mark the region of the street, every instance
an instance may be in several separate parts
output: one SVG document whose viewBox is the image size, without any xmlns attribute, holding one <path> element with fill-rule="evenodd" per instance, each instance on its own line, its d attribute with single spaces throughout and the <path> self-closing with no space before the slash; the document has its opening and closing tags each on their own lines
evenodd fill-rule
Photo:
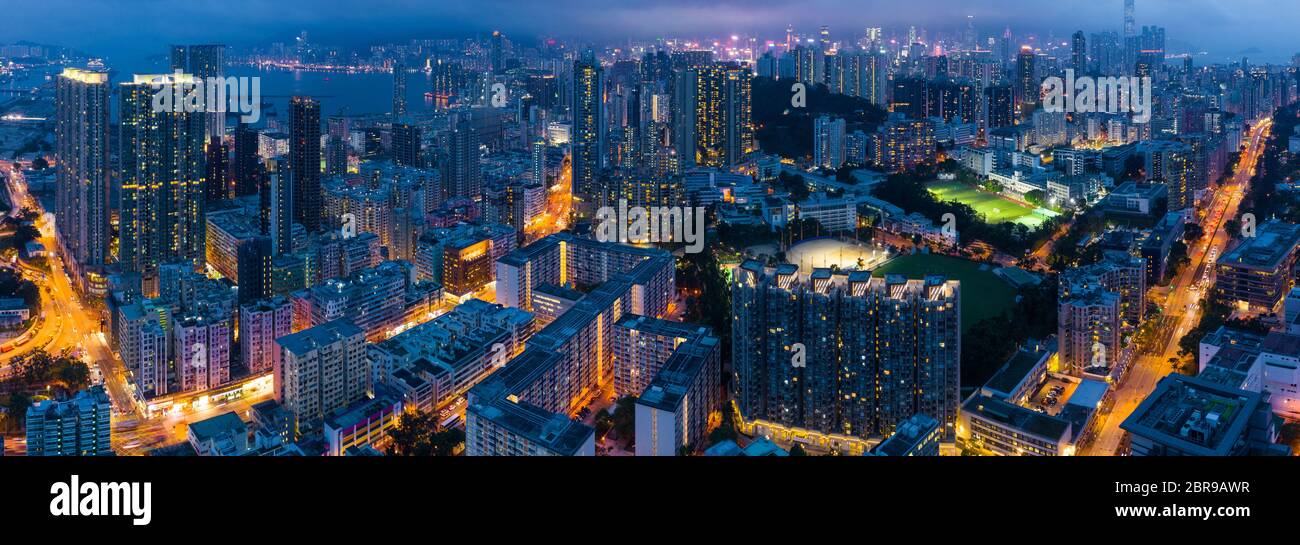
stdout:
<svg viewBox="0 0 1300 545">
<path fill-rule="evenodd" d="M 1175 277 L 1162 303 L 1164 313 L 1157 334 L 1158 349 L 1141 352 L 1125 380 L 1117 387 L 1113 408 L 1084 455 L 1114 455 L 1118 449 L 1124 433 L 1119 426 L 1154 389 L 1159 380 L 1174 371 L 1168 359 L 1178 356 L 1179 340 L 1199 323 L 1201 301 L 1205 293 L 1213 287 L 1216 257 L 1223 253 L 1233 237 L 1223 229 L 1226 220 L 1235 217 L 1259 159 L 1272 121 L 1265 119 L 1254 128 L 1240 163 L 1230 183 L 1215 192 L 1204 221 L 1206 236 L 1189 247 L 1190 265 Z"/>
<path fill-rule="evenodd" d="M 37 200 L 28 193 L 22 174 L 11 162 L 3 161 L 0 165 L 8 174 L 7 188 L 16 208 L 27 207 L 42 213 L 37 225 L 41 233 L 39 241 L 46 248 L 51 271 L 46 273 L 19 261 L 23 273 L 40 278 L 42 309 L 46 318 L 29 341 L 9 352 L 0 354 L 0 378 L 4 378 L 11 368 L 7 363 L 40 347 L 53 354 L 66 349 L 83 349 L 81 358 L 101 375 L 113 406 L 113 446 L 118 455 L 145 454 L 149 449 L 186 441 L 186 424 L 234 410 L 247 420 L 246 412 L 251 405 L 271 398 L 270 376 L 266 374 L 244 378 L 220 389 L 235 392 L 227 402 L 212 401 L 208 392 L 189 392 L 161 400 L 167 410 L 149 411 L 135 392 L 124 365 L 109 348 L 105 331 L 100 328 L 101 310 L 83 305 L 63 267 L 53 225 Z M 150 400 L 151 407 L 161 401 Z M 7 444 L 18 438 L 9 437 Z"/>
</svg>

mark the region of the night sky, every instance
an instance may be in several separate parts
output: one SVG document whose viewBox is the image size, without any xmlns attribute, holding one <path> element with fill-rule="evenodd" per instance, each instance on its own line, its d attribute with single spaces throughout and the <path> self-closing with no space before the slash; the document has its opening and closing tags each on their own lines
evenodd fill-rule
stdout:
<svg viewBox="0 0 1300 545">
<path fill-rule="evenodd" d="M 309 1 L 232 0 L 210 1 L 116 0 L 101 1 L 47 0 L 7 0 L 1 9 L 6 23 L 0 26 L 0 42 L 27 40 L 68 46 L 108 57 L 157 54 L 165 43 L 221 42 L 237 46 L 264 45 L 274 41 L 290 42 L 299 30 L 308 30 L 314 41 L 348 47 L 415 37 L 469 37 L 494 29 L 529 38 L 544 35 L 605 41 L 664 36 L 713 36 L 756 31 L 775 39 L 789 23 L 807 34 L 828 23 L 834 36 L 861 36 L 867 25 L 902 32 L 909 23 L 934 30 L 953 30 L 965 25 L 964 15 L 975 15 L 981 35 L 1009 26 L 1018 31 L 1066 36 L 1073 31 L 1120 30 L 1123 0 L 1054 1 L 998 0 L 811 0 L 802 2 L 765 0 L 703 2 L 699 0 L 561 0 L 539 1 L 478 0 L 323 0 Z M 1283 62 L 1300 49 L 1294 30 L 1300 27 L 1300 0 L 1137 0 L 1137 25 L 1158 24 L 1167 28 L 1170 52 L 1208 51 L 1213 61 L 1249 55 L 1253 60 Z"/>
</svg>

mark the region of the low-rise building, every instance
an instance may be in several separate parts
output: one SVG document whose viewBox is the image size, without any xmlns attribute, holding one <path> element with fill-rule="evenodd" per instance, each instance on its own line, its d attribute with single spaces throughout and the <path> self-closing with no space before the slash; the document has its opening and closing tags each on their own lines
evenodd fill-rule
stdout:
<svg viewBox="0 0 1300 545">
<path fill-rule="evenodd" d="M 1276 419 L 1271 413 L 1266 394 L 1246 391 L 1183 375 L 1170 375 L 1161 379 L 1156 388 L 1119 427 L 1131 434 L 1133 456 L 1213 456 L 1290 455 L 1290 448 L 1278 444 Z"/>
<path fill-rule="evenodd" d="M 896 428 L 895 433 L 875 447 L 870 453 L 876 456 L 938 456 L 941 434 L 940 423 L 934 418 L 921 414 L 916 414 Z"/>
</svg>

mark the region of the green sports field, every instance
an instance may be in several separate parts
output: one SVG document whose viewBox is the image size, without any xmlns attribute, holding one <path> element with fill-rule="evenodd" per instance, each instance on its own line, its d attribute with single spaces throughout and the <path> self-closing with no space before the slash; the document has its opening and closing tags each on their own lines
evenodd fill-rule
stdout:
<svg viewBox="0 0 1300 545">
<path fill-rule="evenodd" d="M 1012 307 L 1017 291 L 993 273 L 994 266 L 987 266 L 985 271 L 980 269 L 984 264 L 963 259 L 934 254 L 914 254 L 899 256 L 876 268 L 872 275 L 879 277 L 889 274 L 901 274 L 911 279 L 920 279 L 929 274 L 941 274 L 960 281 L 960 305 L 963 333 L 978 321 L 995 316 Z"/>
<path fill-rule="evenodd" d="M 984 215 L 986 221 L 993 224 L 1008 222 L 1019 223 L 1031 228 L 1036 228 L 1053 215 L 1051 211 L 1029 207 L 1009 200 L 997 195 L 957 181 L 937 181 L 926 184 L 927 189 L 941 201 L 954 201 L 966 204 L 975 209 L 977 213 Z"/>
</svg>

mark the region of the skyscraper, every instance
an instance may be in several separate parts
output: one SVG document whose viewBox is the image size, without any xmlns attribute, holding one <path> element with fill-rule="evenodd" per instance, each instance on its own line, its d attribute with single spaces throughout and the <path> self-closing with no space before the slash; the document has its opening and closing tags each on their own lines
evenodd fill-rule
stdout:
<svg viewBox="0 0 1300 545">
<path fill-rule="evenodd" d="M 1137 31 L 1134 14 L 1135 9 L 1134 0 L 1125 0 L 1124 4 L 1123 41 L 1123 69 L 1125 74 L 1132 74 L 1135 69 L 1141 47 L 1141 40 L 1137 35 Z"/>
<path fill-rule="evenodd" d="M 482 197 L 482 174 L 479 162 L 479 140 L 475 130 L 466 123 L 448 133 L 446 147 L 448 155 L 443 168 L 444 193 L 448 198 L 459 197 L 479 201 Z"/>
<path fill-rule="evenodd" d="M 393 96 L 392 119 L 395 122 L 407 114 L 407 101 L 406 97 L 407 81 L 407 69 L 404 57 L 400 57 L 394 61 L 392 69 L 393 75 Z"/>
<path fill-rule="evenodd" d="M 330 175 L 344 174 L 347 170 L 349 151 L 349 121 L 347 117 L 341 116 L 331 116 L 327 121 L 328 142 L 326 152 L 326 173 Z"/>
<path fill-rule="evenodd" d="M 55 212 L 60 244 L 72 277 L 80 289 L 85 289 L 86 273 L 102 266 L 108 261 L 110 231 L 109 226 L 109 104 L 108 72 L 70 68 L 64 70 L 56 82 L 56 122 L 55 127 L 57 158 L 56 180 L 57 188 Z"/>
<path fill-rule="evenodd" d="M 179 71 L 191 75 L 201 80 L 224 77 L 225 73 L 224 55 L 226 46 L 219 44 L 205 44 L 201 45 L 171 45 L 171 67 L 173 71 Z M 225 115 L 221 112 L 211 111 L 206 115 L 205 128 L 205 136 L 209 138 L 222 136 L 224 132 Z"/>
<path fill-rule="evenodd" d="M 679 155 L 692 165 L 715 167 L 729 167 L 741 162 L 746 155 L 754 150 L 754 130 L 751 113 L 751 77 L 748 69 L 733 65 L 718 63 L 693 66 L 678 73 L 676 85 L 678 110 L 675 145 Z"/>
<path fill-rule="evenodd" d="M 289 174 L 292 181 L 292 201 L 293 220 L 304 226 L 308 232 L 317 232 L 321 225 L 322 196 L 320 180 L 321 174 L 320 125 L 320 103 L 315 99 L 303 96 L 294 96 L 290 102 L 290 122 L 291 128 L 289 158 Z"/>
<path fill-rule="evenodd" d="M 1040 82 L 1037 76 L 1037 57 L 1033 50 L 1026 46 L 1021 49 L 1017 57 L 1016 70 L 1016 105 L 1021 115 L 1029 114 L 1037 105 L 1040 97 Z"/>
<path fill-rule="evenodd" d="M 545 140 L 538 140 L 533 143 L 531 149 L 531 176 L 533 181 L 545 187 L 547 181 L 546 171 L 547 173 L 547 146 Z"/>
<path fill-rule="evenodd" d="M 571 141 L 572 173 L 572 190 L 575 198 L 580 199 L 584 204 L 583 208 L 600 205 L 596 203 L 598 177 L 602 164 L 606 120 L 604 114 L 603 69 L 592 53 L 588 53 L 574 63 L 573 78 L 573 102 L 572 106 L 573 132 Z"/>
<path fill-rule="evenodd" d="M 936 275 L 914 281 L 895 275 L 873 279 L 869 271 L 855 271 L 846 276 L 833 275 L 828 268 L 801 273 L 796 265 L 784 264 L 772 269 L 749 260 L 737 269 L 732 288 L 733 339 L 732 364 L 737 405 L 747 425 L 765 422 L 779 427 L 864 438 L 887 436 L 914 414 L 924 414 L 940 421 L 944 440 L 953 440 L 959 401 L 960 329 L 959 283 Z"/>
<path fill-rule="evenodd" d="M 267 223 L 267 234 L 271 237 L 273 246 L 272 253 L 278 256 L 292 251 L 292 228 L 295 202 L 294 197 L 294 186 L 286 172 L 278 171 L 270 174 L 265 190 L 269 206 L 264 207 L 264 211 L 268 212 Z"/>
<path fill-rule="evenodd" d="M 505 72 L 504 49 L 504 35 L 499 31 L 493 31 L 490 42 L 489 60 L 491 69 L 494 74 L 501 74 Z"/>
<path fill-rule="evenodd" d="M 208 142 L 206 149 L 205 200 L 210 203 L 228 199 L 232 196 L 229 184 L 229 146 L 219 137 L 211 137 Z"/>
<path fill-rule="evenodd" d="M 1087 70 L 1088 65 L 1087 56 L 1087 48 L 1086 39 L 1083 31 L 1077 31 L 1073 34 L 1072 41 L 1072 48 L 1071 65 L 1077 76 L 1083 75 Z"/>
<path fill-rule="evenodd" d="M 408 123 L 394 123 L 392 127 L 392 137 L 393 159 L 395 164 L 403 166 L 421 166 L 421 131 L 419 126 Z"/>
<path fill-rule="evenodd" d="M 260 188 L 264 182 L 261 164 L 261 159 L 258 153 L 259 133 L 247 124 L 241 123 L 235 127 L 233 139 L 233 160 L 231 164 L 231 176 L 234 182 L 235 196 L 242 196 L 258 194 Z"/>
<path fill-rule="evenodd" d="M 141 273 L 148 294 L 155 293 L 157 267 L 162 263 L 186 259 L 199 267 L 204 259 L 205 231 L 204 210 L 205 160 L 205 114 L 180 111 L 153 111 L 154 84 L 192 85 L 198 82 L 191 75 L 165 75 L 138 75 L 120 86 L 120 134 L 119 169 L 121 184 L 119 262 L 124 271 Z"/>
<path fill-rule="evenodd" d="M 835 118 L 823 114 L 814 120 L 814 164 L 829 169 L 837 169 L 845 163 L 845 121 L 841 118 Z"/>
<path fill-rule="evenodd" d="M 1123 24 L 1124 36 L 1127 37 L 1134 36 L 1136 33 L 1135 16 L 1134 18 L 1135 6 L 1135 0 L 1125 0 L 1123 10 Z"/>
<path fill-rule="evenodd" d="M 985 88 L 985 97 L 986 103 L 985 107 L 986 119 L 985 130 L 1014 125 L 1015 115 L 1015 107 L 1012 89 L 1010 85 L 996 85 Z"/>
</svg>

